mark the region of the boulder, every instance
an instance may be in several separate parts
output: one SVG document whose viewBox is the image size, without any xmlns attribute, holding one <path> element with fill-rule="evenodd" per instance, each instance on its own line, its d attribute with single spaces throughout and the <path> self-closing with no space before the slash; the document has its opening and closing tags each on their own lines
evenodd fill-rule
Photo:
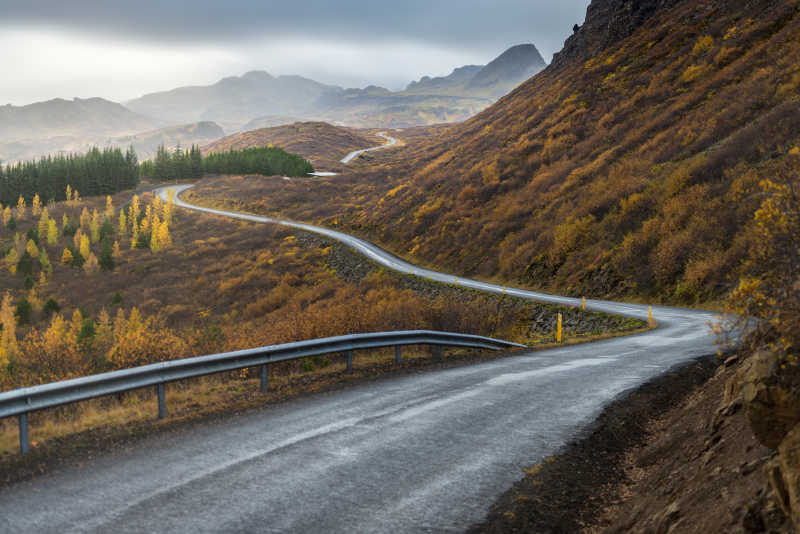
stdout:
<svg viewBox="0 0 800 534">
<path fill-rule="evenodd" d="M 760 351 L 750 358 L 740 370 L 741 382 L 741 397 L 752 429 L 757 439 L 767 447 L 776 448 L 784 438 L 800 421 L 800 367 L 789 358 L 777 356 L 767 351 Z"/>
</svg>

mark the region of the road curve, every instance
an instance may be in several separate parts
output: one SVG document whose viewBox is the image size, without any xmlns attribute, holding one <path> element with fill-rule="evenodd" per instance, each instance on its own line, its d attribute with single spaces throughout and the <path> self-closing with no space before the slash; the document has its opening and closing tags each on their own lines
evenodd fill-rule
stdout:
<svg viewBox="0 0 800 534">
<path fill-rule="evenodd" d="M 484 517 L 494 500 L 522 475 L 521 468 L 555 452 L 614 397 L 677 364 L 714 351 L 713 338 L 705 324 L 715 316 L 701 311 L 655 307 L 659 328 L 644 334 L 516 356 L 470 366 L 361 384 L 345 391 L 299 399 L 255 413 L 169 435 L 150 438 L 130 450 L 110 453 L 92 461 L 0 490 L 0 531 L 5 532 L 388 532 L 459 532 Z M 504 287 L 416 267 L 363 240 L 312 225 L 198 207 L 177 199 L 177 204 L 187 209 L 256 222 L 277 224 L 322 234 L 348 245 L 386 267 L 443 282 L 545 302 L 578 305 L 574 299 Z M 646 306 L 594 300 L 587 302 L 591 309 L 646 319 Z M 178 194 L 192 186 L 173 186 Z"/>
<path fill-rule="evenodd" d="M 339 163 L 347 164 L 360 155 L 369 152 L 383 149 L 388 148 L 397 144 L 397 139 L 387 136 L 385 132 L 379 132 L 377 135 L 387 140 L 386 144 L 380 146 L 354 151 L 345 156 Z"/>
</svg>

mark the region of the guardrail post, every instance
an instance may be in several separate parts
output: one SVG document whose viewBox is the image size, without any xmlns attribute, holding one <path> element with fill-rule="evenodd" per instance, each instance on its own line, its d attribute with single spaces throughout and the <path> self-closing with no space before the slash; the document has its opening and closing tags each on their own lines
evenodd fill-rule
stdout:
<svg viewBox="0 0 800 534">
<path fill-rule="evenodd" d="M 437 358 L 441 358 L 442 356 L 442 349 L 441 345 L 434 345 L 433 349 L 434 355 Z"/>
<path fill-rule="evenodd" d="M 353 352 L 354 351 L 350 350 L 346 352 L 346 357 L 347 373 L 352 372 L 353 356 Z"/>
<path fill-rule="evenodd" d="M 20 450 L 22 454 L 24 454 L 30 451 L 30 442 L 28 424 L 28 413 L 23 413 L 18 415 L 19 431 L 19 436 Z"/>
<path fill-rule="evenodd" d="M 266 393 L 268 390 L 269 372 L 269 368 L 268 364 L 263 364 L 260 369 L 261 389 L 261 393 Z"/>
<path fill-rule="evenodd" d="M 158 402 L 158 419 L 163 419 L 167 416 L 165 393 L 165 387 L 163 383 L 159 383 L 156 387 Z"/>
<path fill-rule="evenodd" d="M 395 346 L 395 363 L 399 365 L 402 361 L 401 347 L 402 346 L 399 345 Z"/>
</svg>

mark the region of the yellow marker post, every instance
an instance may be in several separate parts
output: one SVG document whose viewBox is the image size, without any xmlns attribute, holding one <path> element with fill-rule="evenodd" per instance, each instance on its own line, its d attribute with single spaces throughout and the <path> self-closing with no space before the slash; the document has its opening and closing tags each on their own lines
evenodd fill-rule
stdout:
<svg viewBox="0 0 800 534">
<path fill-rule="evenodd" d="M 454 285 L 456 286 L 458 285 L 458 281 L 457 278 L 454 278 Z"/>
<path fill-rule="evenodd" d="M 586 309 L 586 301 L 585 297 L 582 297 L 582 310 L 585 311 Z"/>
<path fill-rule="evenodd" d="M 557 326 L 556 339 L 557 343 L 562 343 L 562 314 L 558 314 Z"/>
<path fill-rule="evenodd" d="M 502 294 L 505 295 L 506 293 L 506 289 L 507 288 L 503 287 Z"/>
<path fill-rule="evenodd" d="M 649 306 L 649 319 L 648 321 L 649 325 L 651 328 L 655 326 L 654 320 L 653 317 L 653 311 L 652 306 Z"/>
</svg>

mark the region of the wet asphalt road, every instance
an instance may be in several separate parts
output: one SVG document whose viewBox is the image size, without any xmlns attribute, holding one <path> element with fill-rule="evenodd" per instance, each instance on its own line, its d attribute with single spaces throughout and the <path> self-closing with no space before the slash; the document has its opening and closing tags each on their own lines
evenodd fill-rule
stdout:
<svg viewBox="0 0 800 534">
<path fill-rule="evenodd" d="M 482 519 L 495 499 L 523 475 L 522 468 L 556 451 L 614 397 L 677 364 L 716 350 L 706 324 L 715 317 L 707 312 L 659 307 L 653 309 L 660 328 L 646 334 L 526 354 L 465 367 L 384 380 L 329 394 L 313 396 L 172 435 L 152 437 L 130 451 L 119 452 L 0 490 L 0 532 L 457 532 Z M 342 241 L 388 267 L 478 289 L 570 305 L 580 304 L 574 299 L 510 289 L 416 268 L 368 243 L 334 231 L 265 218 L 200 209 L 207 212 L 316 231 Z M 647 319 L 647 306 L 589 300 L 589 308 Z M 178 193 L 192 186 L 172 186 Z"/>
</svg>

